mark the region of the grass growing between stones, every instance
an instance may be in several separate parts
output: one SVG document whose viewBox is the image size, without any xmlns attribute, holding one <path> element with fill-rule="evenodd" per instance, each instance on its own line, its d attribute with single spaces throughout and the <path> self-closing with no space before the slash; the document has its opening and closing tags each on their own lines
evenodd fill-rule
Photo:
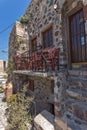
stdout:
<svg viewBox="0 0 87 130">
<path fill-rule="evenodd" d="M 26 96 L 27 89 L 26 91 L 26 89 L 22 89 L 24 90 L 20 90 L 22 91 L 18 93 L 13 95 L 12 97 L 7 100 L 8 108 L 7 112 L 6 113 L 7 117 L 8 125 L 6 129 L 7 130 L 30 130 L 31 126 L 32 117 L 31 113 L 31 109 L 33 98 L 28 96 Z"/>
</svg>

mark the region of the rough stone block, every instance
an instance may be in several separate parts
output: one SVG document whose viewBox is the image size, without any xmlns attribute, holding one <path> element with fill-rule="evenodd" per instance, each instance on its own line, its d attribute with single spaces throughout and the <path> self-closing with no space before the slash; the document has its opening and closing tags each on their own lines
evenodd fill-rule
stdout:
<svg viewBox="0 0 87 130">
<path fill-rule="evenodd" d="M 71 128 L 67 126 L 67 122 L 66 124 L 62 119 L 58 118 L 55 120 L 56 128 L 58 128 L 55 130 L 59 130 L 58 129 L 61 130 L 73 130 Z"/>
<path fill-rule="evenodd" d="M 80 71 L 78 70 L 69 70 L 68 73 L 70 75 L 79 76 L 80 75 Z"/>
<path fill-rule="evenodd" d="M 34 124 L 37 129 L 38 130 L 54 130 L 54 115 L 53 115 L 47 111 L 45 110 L 43 111 L 34 118 Z"/>
</svg>

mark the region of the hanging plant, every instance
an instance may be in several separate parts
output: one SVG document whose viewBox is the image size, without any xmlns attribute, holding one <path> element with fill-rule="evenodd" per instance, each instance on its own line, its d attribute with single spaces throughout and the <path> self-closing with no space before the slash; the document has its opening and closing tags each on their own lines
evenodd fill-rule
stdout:
<svg viewBox="0 0 87 130">
<path fill-rule="evenodd" d="M 20 22 L 23 24 L 27 24 L 29 21 L 29 19 L 27 15 L 25 15 L 20 18 Z"/>
</svg>

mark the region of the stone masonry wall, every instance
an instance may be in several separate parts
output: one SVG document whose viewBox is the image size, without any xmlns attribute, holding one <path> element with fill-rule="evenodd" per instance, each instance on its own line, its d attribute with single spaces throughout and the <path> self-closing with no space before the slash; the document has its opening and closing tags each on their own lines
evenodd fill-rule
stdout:
<svg viewBox="0 0 87 130">
<path fill-rule="evenodd" d="M 68 122 L 70 121 L 66 118 L 64 122 L 61 120 L 59 120 L 59 117 L 62 119 L 62 116 L 64 116 L 64 111 L 68 111 L 67 110 L 64 106 L 64 100 L 66 103 L 68 99 L 69 100 L 69 98 L 73 97 L 73 99 L 70 99 L 71 102 L 72 103 L 68 102 L 69 103 L 67 106 L 68 109 L 69 110 L 73 113 L 74 113 L 72 120 L 74 120 L 74 118 L 78 121 L 74 116 L 80 117 L 80 119 L 84 119 L 85 113 L 83 117 L 82 114 L 84 110 L 87 105 L 84 103 L 79 105 L 77 105 L 77 108 L 74 108 L 74 106 L 72 102 L 74 100 L 75 97 L 75 104 L 76 102 L 80 102 L 81 104 L 81 101 L 84 97 L 83 95 L 83 98 L 80 94 L 80 100 L 78 101 L 77 101 L 75 96 L 78 95 L 79 91 L 82 93 L 85 93 L 85 90 L 81 88 L 82 82 L 84 80 L 86 84 L 87 79 L 85 79 L 81 80 L 79 77 L 80 77 L 80 72 L 77 79 L 77 80 L 72 79 L 72 83 L 75 88 L 75 89 L 74 91 L 69 91 L 68 89 L 69 86 L 69 89 L 72 89 L 72 87 L 68 80 L 67 81 L 67 76 L 70 77 L 67 72 L 66 69 L 63 68 L 63 71 L 60 71 L 55 79 L 55 86 L 54 90 L 55 96 L 55 118 L 56 126 L 56 130 L 60 129 L 63 130 L 67 130 L 69 129 L 67 125 L 67 123 L 70 123 L 69 125 L 71 125 L 73 126 L 69 128 L 73 130 L 76 129 L 81 129 L 81 130 L 85 129 L 81 121 L 81 125 L 79 127 L 78 123 L 74 122 L 75 121 Z M 84 1 L 82 0 L 78 1 L 74 0 L 67 0 L 62 6 L 62 36 L 65 46 L 64 44 L 65 51 L 67 55 L 66 57 L 68 58 L 67 60 L 67 64 L 69 68 L 70 66 L 70 57 L 69 52 L 70 54 L 69 45 L 69 37 L 68 33 L 69 31 L 68 27 L 69 27 L 68 19 L 69 15 L 74 13 L 80 9 L 83 8 L 85 21 L 85 25 L 86 35 L 87 33 L 87 15 L 86 17 L 87 11 L 87 1 L 85 0 Z M 71 92 L 68 94 L 72 94 L 69 96 L 65 96 L 67 95 L 66 91 L 69 92 L 67 91 Z M 84 108 L 80 108 L 80 105 L 83 106 L 84 106 Z M 76 77 L 76 75 L 74 75 L 73 76 L 75 79 Z M 76 112 L 72 112 L 75 110 L 77 110 Z M 75 74 L 78 72 L 76 71 L 75 71 Z M 72 111 L 71 108 L 73 106 Z M 74 83 L 75 81 L 76 83 L 76 84 Z M 76 90 L 78 88 L 80 89 Z M 75 90 L 76 93 L 74 93 Z M 68 105 L 70 104 L 70 105 L 69 107 Z M 73 74 L 73 69 L 72 72 Z M 80 84 L 78 83 L 81 82 Z M 80 85 L 81 87 L 78 86 Z M 79 115 L 81 116 L 76 116 Z M 86 39 L 87 41 L 87 38 Z M 87 69 L 87 66 L 86 67 Z M 83 74 L 83 71 L 82 72 Z M 78 111 L 77 109 L 78 108 Z"/>
<path fill-rule="evenodd" d="M 37 113 L 39 113 L 43 110 L 45 109 L 52 113 L 53 113 L 54 110 L 52 110 L 52 105 L 55 103 L 53 101 L 55 100 L 51 99 L 55 97 L 53 97 L 54 93 L 53 88 L 54 90 L 54 84 L 52 84 L 53 81 L 49 79 L 45 78 L 40 78 L 35 80 L 34 79 L 34 84 L 35 88 L 34 86 L 34 92 L 36 104 L 36 109 Z"/>
<path fill-rule="evenodd" d="M 53 97 L 54 93 L 54 83 L 53 79 L 43 78 L 37 77 L 33 77 L 25 75 L 16 74 L 16 76 L 15 74 L 13 80 L 14 92 L 19 91 L 20 91 L 23 86 L 26 85 L 27 85 L 28 89 L 29 87 L 29 81 L 32 80 L 34 81 L 34 91 L 31 91 L 29 88 L 30 93 L 32 93 L 34 97 L 34 98 L 36 113 L 37 114 L 44 110 L 45 109 L 52 113 L 54 113 L 54 109 L 52 109 L 52 107 L 54 104 L 54 95 Z"/>
<path fill-rule="evenodd" d="M 85 28 L 87 33 L 87 13 L 86 15 L 87 9 L 87 0 L 60 0 L 56 1 L 56 3 L 58 6 L 57 10 L 54 10 L 53 6 L 54 4 L 54 0 L 32 0 L 32 1 L 29 7 L 26 12 L 26 15 L 28 15 L 31 22 L 29 22 L 28 26 L 29 44 L 34 37 L 37 37 L 37 45 L 42 45 L 43 43 L 43 38 L 42 34 L 45 30 L 51 26 L 53 26 L 53 45 L 55 46 L 59 46 L 60 48 L 60 56 L 59 67 L 60 71 L 58 73 L 55 78 L 55 85 L 54 92 L 52 90 L 51 86 L 51 81 L 46 78 L 46 79 L 28 77 L 34 80 L 34 93 L 35 97 L 36 109 L 37 113 L 41 112 L 42 110 L 46 108 L 49 112 L 51 107 L 49 101 L 50 96 L 54 93 L 55 94 L 55 117 L 55 121 L 57 125 L 58 120 L 59 116 L 61 118 L 63 115 L 65 110 L 64 106 L 63 101 L 66 101 L 66 90 L 68 86 L 68 82 L 66 79 L 68 74 L 66 70 L 67 64 L 69 68 L 70 57 L 69 54 L 70 53 L 69 46 L 68 41 L 69 43 L 69 37 L 68 32 L 69 34 L 68 25 L 68 19 L 69 13 L 71 14 L 77 10 L 79 5 L 79 9 L 83 7 L 84 11 L 85 23 Z M 22 80 L 23 82 L 23 77 L 17 79 L 18 82 Z M 65 130 L 64 126 L 62 126 L 61 130 Z M 31 44 L 30 43 L 30 48 L 31 48 Z M 58 130 L 58 127 L 55 129 Z M 21 84 L 23 83 L 19 83 L 19 85 Z M 68 129 L 67 127 L 66 129 Z"/>
<path fill-rule="evenodd" d="M 12 76 L 13 78 L 12 73 L 12 72 L 15 68 L 14 63 L 14 56 L 17 55 L 18 55 L 28 50 L 29 46 L 28 45 L 28 34 L 26 29 L 26 25 L 19 23 L 21 22 L 16 22 L 10 34 L 9 41 L 9 49 L 8 64 L 8 72 L 9 78 L 7 79 L 12 80 Z"/>
<path fill-rule="evenodd" d="M 33 93 L 35 98 L 36 108 L 36 112 L 37 114 L 44 110 L 45 109 L 52 113 L 54 113 L 54 109 L 53 111 L 52 106 L 54 103 L 54 96 L 53 98 L 54 92 L 54 81 L 52 79 L 37 77 L 30 77 L 28 78 L 34 80 L 34 89 Z"/>
<path fill-rule="evenodd" d="M 56 1 L 56 3 L 58 6 L 57 10 L 54 9 L 54 6 L 55 0 L 45 0 L 43 1 L 33 0 L 30 5 L 26 12 L 26 15 L 28 15 L 31 22 L 28 25 L 28 27 L 29 31 L 28 29 L 29 38 L 30 40 L 34 38 L 35 37 L 37 37 L 37 45 L 43 45 L 43 35 L 42 35 L 45 30 L 51 26 L 53 26 L 53 46 L 59 46 L 61 48 L 60 51 L 60 52 L 62 51 L 60 59 L 60 63 L 61 67 L 62 65 L 67 63 L 65 59 L 65 57 L 62 50 L 63 50 L 62 34 L 61 33 L 61 5 L 63 4 L 64 0 L 62 1 Z"/>
<path fill-rule="evenodd" d="M 9 59 L 13 58 L 15 54 L 20 54 L 27 50 L 28 48 L 28 34 L 26 28 L 27 27 L 19 22 L 16 22 L 10 34 L 9 41 Z M 24 47 L 26 48 L 23 48 Z"/>
</svg>

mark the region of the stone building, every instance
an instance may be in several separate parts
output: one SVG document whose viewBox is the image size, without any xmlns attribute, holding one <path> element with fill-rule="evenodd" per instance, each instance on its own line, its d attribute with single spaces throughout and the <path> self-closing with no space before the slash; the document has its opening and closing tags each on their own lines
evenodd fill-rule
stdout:
<svg viewBox="0 0 87 130">
<path fill-rule="evenodd" d="M 41 112 L 42 110 L 46 109 L 53 114 L 54 114 L 54 81 L 53 72 L 58 70 L 59 65 L 58 64 L 59 59 L 58 55 L 56 59 L 54 56 L 55 59 L 47 59 L 45 55 L 47 55 L 43 53 L 49 53 L 49 51 L 53 53 L 54 50 L 57 50 L 58 53 L 58 45 L 59 41 L 57 40 L 61 40 L 60 34 L 60 26 L 58 26 L 58 22 L 60 25 L 60 21 L 58 17 L 57 19 L 57 14 L 53 7 L 53 3 L 52 1 L 48 1 L 44 0 L 46 1 L 32 1 L 30 5 L 25 14 L 26 15 L 28 16 L 30 21 L 28 23 L 27 28 L 29 39 L 29 44 L 30 56 L 29 54 L 30 59 L 28 62 L 28 63 L 26 62 L 27 58 L 23 60 L 23 54 L 21 58 L 22 58 L 21 63 L 19 63 L 20 59 L 16 58 L 18 60 L 15 60 L 15 64 L 17 71 L 14 71 L 14 75 L 16 75 L 14 81 L 17 80 L 14 83 L 15 88 L 16 88 L 20 89 L 21 85 L 26 84 L 24 83 L 29 83 L 29 87 L 33 94 L 34 94 L 36 106 L 36 112 L 37 114 Z M 44 39 L 44 37 L 46 41 L 46 34 L 48 38 L 46 42 L 43 43 Z M 36 57 L 37 61 L 35 61 L 34 63 L 33 58 Z M 46 62 L 53 62 L 51 63 L 44 63 Z M 46 60 L 45 59 L 50 60 L 48 61 L 44 61 Z M 25 68 L 23 67 L 24 65 L 25 62 Z M 28 69 L 27 67 L 27 64 L 30 64 L 28 65 Z M 58 39 L 58 35 L 59 37 L 60 39 Z M 41 54 L 37 54 L 37 52 L 39 53 Z M 55 61 L 50 61 L 52 60 L 54 60 Z M 49 48 L 48 49 L 48 50 L 45 49 Z M 26 55 L 25 53 L 25 55 L 24 58 Z M 46 54 L 49 55 L 51 54 Z M 41 56 L 42 55 L 43 55 L 45 56 Z M 55 62 L 54 64 L 52 63 Z M 18 82 L 20 81 L 21 83 Z M 31 53 L 32 51 L 32 55 Z M 40 62 L 40 66 L 39 64 Z"/>
<path fill-rule="evenodd" d="M 50 112 L 55 114 L 55 130 L 87 130 L 87 71 L 87 55 L 86 51 L 87 37 L 87 0 L 43 0 L 45 1 L 39 0 L 32 0 L 32 1 L 27 10 L 25 14 L 29 17 L 29 21 L 27 25 L 27 28 L 29 40 L 29 51 L 20 57 L 21 59 L 16 56 L 15 63 L 15 68 L 13 80 L 14 87 L 20 90 L 23 84 L 27 84 L 29 89 L 35 97 L 35 106 L 37 114 L 45 109 Z M 19 60 L 16 59 L 19 58 Z"/>
<path fill-rule="evenodd" d="M 5 72 L 7 68 L 8 63 L 6 63 L 8 62 L 4 60 L 0 60 L 0 72 Z"/>
<path fill-rule="evenodd" d="M 10 34 L 9 41 L 9 59 L 12 59 L 16 53 L 17 55 L 22 53 L 26 51 L 28 48 L 28 34 L 26 28 L 28 27 L 26 25 L 22 24 L 18 21 L 17 20 Z"/>
<path fill-rule="evenodd" d="M 22 24 L 18 21 L 17 20 L 10 34 L 9 41 L 9 48 L 8 55 L 9 53 L 8 60 L 8 74 L 9 76 L 10 74 L 9 79 L 12 77 L 12 73 L 11 73 L 14 69 L 14 57 L 15 55 L 19 55 L 19 54 L 23 53 L 28 50 L 28 34 L 26 29 L 26 25 Z"/>
</svg>

